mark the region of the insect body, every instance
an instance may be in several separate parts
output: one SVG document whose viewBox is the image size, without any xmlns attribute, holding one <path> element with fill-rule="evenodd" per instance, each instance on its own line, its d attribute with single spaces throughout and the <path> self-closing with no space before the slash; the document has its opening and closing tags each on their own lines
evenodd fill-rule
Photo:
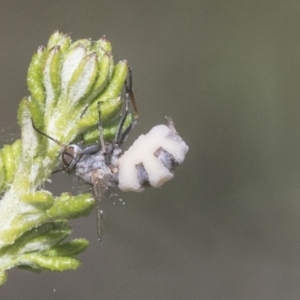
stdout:
<svg viewBox="0 0 300 300">
<path fill-rule="evenodd" d="M 141 192 L 147 186 L 160 187 L 167 181 L 173 178 L 173 172 L 176 166 L 182 163 L 188 150 L 188 146 L 186 144 L 176 131 L 172 120 L 168 117 L 168 125 L 159 125 L 152 128 L 148 134 L 140 136 L 127 151 L 123 154 L 119 144 L 117 143 L 106 143 L 99 151 L 92 153 L 84 154 L 75 165 L 77 176 L 87 183 L 91 184 L 97 201 L 98 215 L 98 235 L 100 240 L 102 235 L 102 227 L 101 222 L 102 218 L 101 201 L 102 195 L 104 191 L 115 183 L 123 191 L 130 191 Z"/>
<path fill-rule="evenodd" d="M 140 192 L 147 186 L 151 186 L 156 188 L 160 187 L 167 181 L 173 178 L 173 172 L 176 166 L 182 163 L 188 150 L 188 146 L 186 144 L 176 131 L 172 120 L 168 117 L 168 125 L 159 125 L 152 128 L 148 134 L 139 136 L 130 148 L 123 154 L 121 149 L 118 144 L 109 143 L 105 145 L 105 152 L 102 148 L 96 152 L 83 155 L 75 165 L 76 171 L 76 175 L 86 182 L 94 185 L 97 177 L 102 180 L 102 185 L 107 186 L 117 183 L 120 190 Z"/>
<path fill-rule="evenodd" d="M 59 144 L 64 148 L 61 157 L 63 169 L 69 173 L 75 171 L 76 175 L 85 182 L 92 185 L 97 205 L 98 220 L 97 223 L 99 241 L 101 240 L 102 232 L 102 217 L 101 200 L 104 191 L 115 184 L 118 184 L 119 189 L 123 191 L 130 191 L 141 192 L 147 186 L 151 186 L 156 188 L 160 187 L 167 181 L 172 179 L 175 167 L 183 162 L 188 150 L 188 147 L 176 130 L 173 121 L 167 117 L 168 125 L 159 125 L 152 128 L 148 134 L 139 136 L 130 148 L 123 154 L 121 146 L 134 125 L 133 121 L 125 131 L 123 127 L 129 111 L 128 106 L 128 100 L 130 97 L 137 117 L 136 107 L 131 87 L 131 72 L 128 86 L 125 82 L 126 96 L 126 108 L 123 117 L 121 118 L 115 138 L 113 142 L 105 143 L 103 137 L 103 132 L 99 108 L 99 122 L 98 126 L 99 130 L 100 143 L 83 149 L 78 145 L 72 145 L 66 146 L 42 132 L 33 125 L 36 130 Z"/>
<path fill-rule="evenodd" d="M 176 131 L 172 120 L 168 117 L 168 125 L 159 125 L 152 128 L 148 134 L 140 136 L 127 151 L 123 154 L 121 149 L 118 143 L 106 143 L 102 148 L 95 152 L 84 154 L 74 166 L 76 170 L 76 175 L 84 181 L 92 185 L 97 204 L 98 222 L 98 236 L 100 241 L 102 234 L 102 218 L 101 201 L 103 192 L 115 183 L 123 191 L 130 191 L 141 192 L 147 186 L 158 187 L 162 186 L 165 182 L 173 178 L 173 171 L 178 164 L 182 163 L 188 150 L 188 146 L 186 144 Z"/>
</svg>

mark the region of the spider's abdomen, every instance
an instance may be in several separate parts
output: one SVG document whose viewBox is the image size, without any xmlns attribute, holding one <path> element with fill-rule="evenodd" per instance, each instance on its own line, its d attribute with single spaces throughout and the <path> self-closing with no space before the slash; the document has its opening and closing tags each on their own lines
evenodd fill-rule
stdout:
<svg viewBox="0 0 300 300">
<path fill-rule="evenodd" d="M 173 172 L 175 167 L 183 162 L 188 149 L 186 144 L 176 131 L 173 123 L 170 118 L 168 126 L 164 125 L 159 125 L 152 128 L 148 134 L 139 136 L 138 138 L 128 150 L 119 158 L 118 162 L 119 176 L 118 174 L 119 188 L 124 191 L 134 191 L 139 192 L 143 190 L 145 186 L 151 186 L 157 188 L 162 186 L 167 181 L 171 180 L 174 177 Z"/>
</svg>

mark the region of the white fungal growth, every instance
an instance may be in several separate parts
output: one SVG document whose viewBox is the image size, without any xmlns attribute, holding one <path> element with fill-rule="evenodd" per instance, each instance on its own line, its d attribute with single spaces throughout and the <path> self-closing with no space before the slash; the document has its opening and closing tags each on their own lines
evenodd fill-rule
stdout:
<svg viewBox="0 0 300 300">
<path fill-rule="evenodd" d="M 144 189 L 139 180 L 138 171 L 136 166 L 142 163 L 148 176 L 149 184 L 153 187 L 157 188 L 162 186 L 167 181 L 171 180 L 174 175 L 158 158 L 154 153 L 160 148 L 161 148 L 173 156 L 177 164 L 181 164 L 184 160 L 186 154 L 188 150 L 188 147 L 181 137 L 177 133 L 171 120 L 169 120 L 168 126 L 164 125 L 159 125 L 152 128 L 148 134 L 139 136 L 137 140 L 133 144 L 120 158 L 118 162 L 119 172 L 119 188 L 124 191 L 131 191 L 140 192 Z"/>
</svg>

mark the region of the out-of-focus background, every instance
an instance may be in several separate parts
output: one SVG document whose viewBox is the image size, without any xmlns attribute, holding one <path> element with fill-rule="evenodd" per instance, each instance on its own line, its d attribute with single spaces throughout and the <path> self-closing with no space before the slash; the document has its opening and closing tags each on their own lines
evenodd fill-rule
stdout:
<svg viewBox="0 0 300 300">
<path fill-rule="evenodd" d="M 81 256 L 82 266 L 76 271 L 34 274 L 18 270 L 12 270 L 5 285 L 0 288 L 0 299 L 54 299 L 171 299 L 264 299 L 300 299 L 300 5 L 299 1 L 188 0 L 184 1 L 101 1 L 97 0 L 31 1 L 1 0 L 0 5 L 0 82 L 1 92 L 0 105 L 0 142 L 5 143 L 11 137 L 19 134 L 16 118 L 18 103 L 27 94 L 26 79 L 27 68 L 32 55 L 38 46 L 46 43 L 51 33 L 56 30 L 72 34 L 73 40 L 90 37 L 95 40 L 105 34 L 112 43 L 115 61 L 127 58 L 134 72 L 134 89 L 139 108 L 140 120 L 126 145 L 155 125 L 165 122 L 165 115 L 173 117 L 178 130 L 189 145 L 190 150 L 183 165 L 178 167 L 175 178 L 159 190 L 149 189 L 140 194 L 120 193 L 123 203 L 116 198 L 105 200 L 105 232 L 103 244 L 97 242 L 95 212 L 89 217 L 74 221 L 73 237 L 86 237 L 92 244 Z M 66 174 L 57 174 L 50 187 L 56 195 L 64 191 L 76 193 L 72 179 Z"/>
</svg>

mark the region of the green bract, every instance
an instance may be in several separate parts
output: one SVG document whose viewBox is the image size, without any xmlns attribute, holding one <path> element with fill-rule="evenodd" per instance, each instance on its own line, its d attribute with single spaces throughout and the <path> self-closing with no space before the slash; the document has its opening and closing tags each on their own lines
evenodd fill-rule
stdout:
<svg viewBox="0 0 300 300">
<path fill-rule="evenodd" d="M 6 270 L 16 266 L 32 270 L 57 270 L 76 269 L 81 263 L 73 256 L 85 250 L 89 242 L 83 239 L 78 239 L 64 243 L 61 242 L 70 234 L 71 230 L 67 223 L 68 219 L 75 218 L 88 214 L 94 206 L 94 198 L 89 194 L 75 196 L 65 193 L 56 198 L 48 191 L 42 189 L 43 183 L 58 166 L 61 146 L 35 131 L 32 125 L 32 120 L 38 129 L 57 140 L 62 144 L 67 145 L 82 135 L 87 143 L 94 143 L 100 138 L 96 129 L 98 120 L 98 103 L 100 103 L 101 119 L 106 140 L 112 139 L 117 129 L 118 121 L 115 117 L 119 115 L 123 102 L 121 92 L 128 73 L 128 64 L 124 60 L 114 65 L 111 45 L 104 37 L 95 42 L 85 39 L 72 42 L 70 36 L 55 32 L 50 38 L 47 47 L 39 47 L 33 57 L 28 70 L 27 83 L 31 95 L 22 99 L 19 107 L 18 118 L 22 133 L 22 138 L 11 145 L 5 145 L 0 152 L 0 188 L 3 194 L 0 204 L 0 283 L 6 281 Z M 129 124 L 131 116 L 125 121 Z"/>
</svg>

